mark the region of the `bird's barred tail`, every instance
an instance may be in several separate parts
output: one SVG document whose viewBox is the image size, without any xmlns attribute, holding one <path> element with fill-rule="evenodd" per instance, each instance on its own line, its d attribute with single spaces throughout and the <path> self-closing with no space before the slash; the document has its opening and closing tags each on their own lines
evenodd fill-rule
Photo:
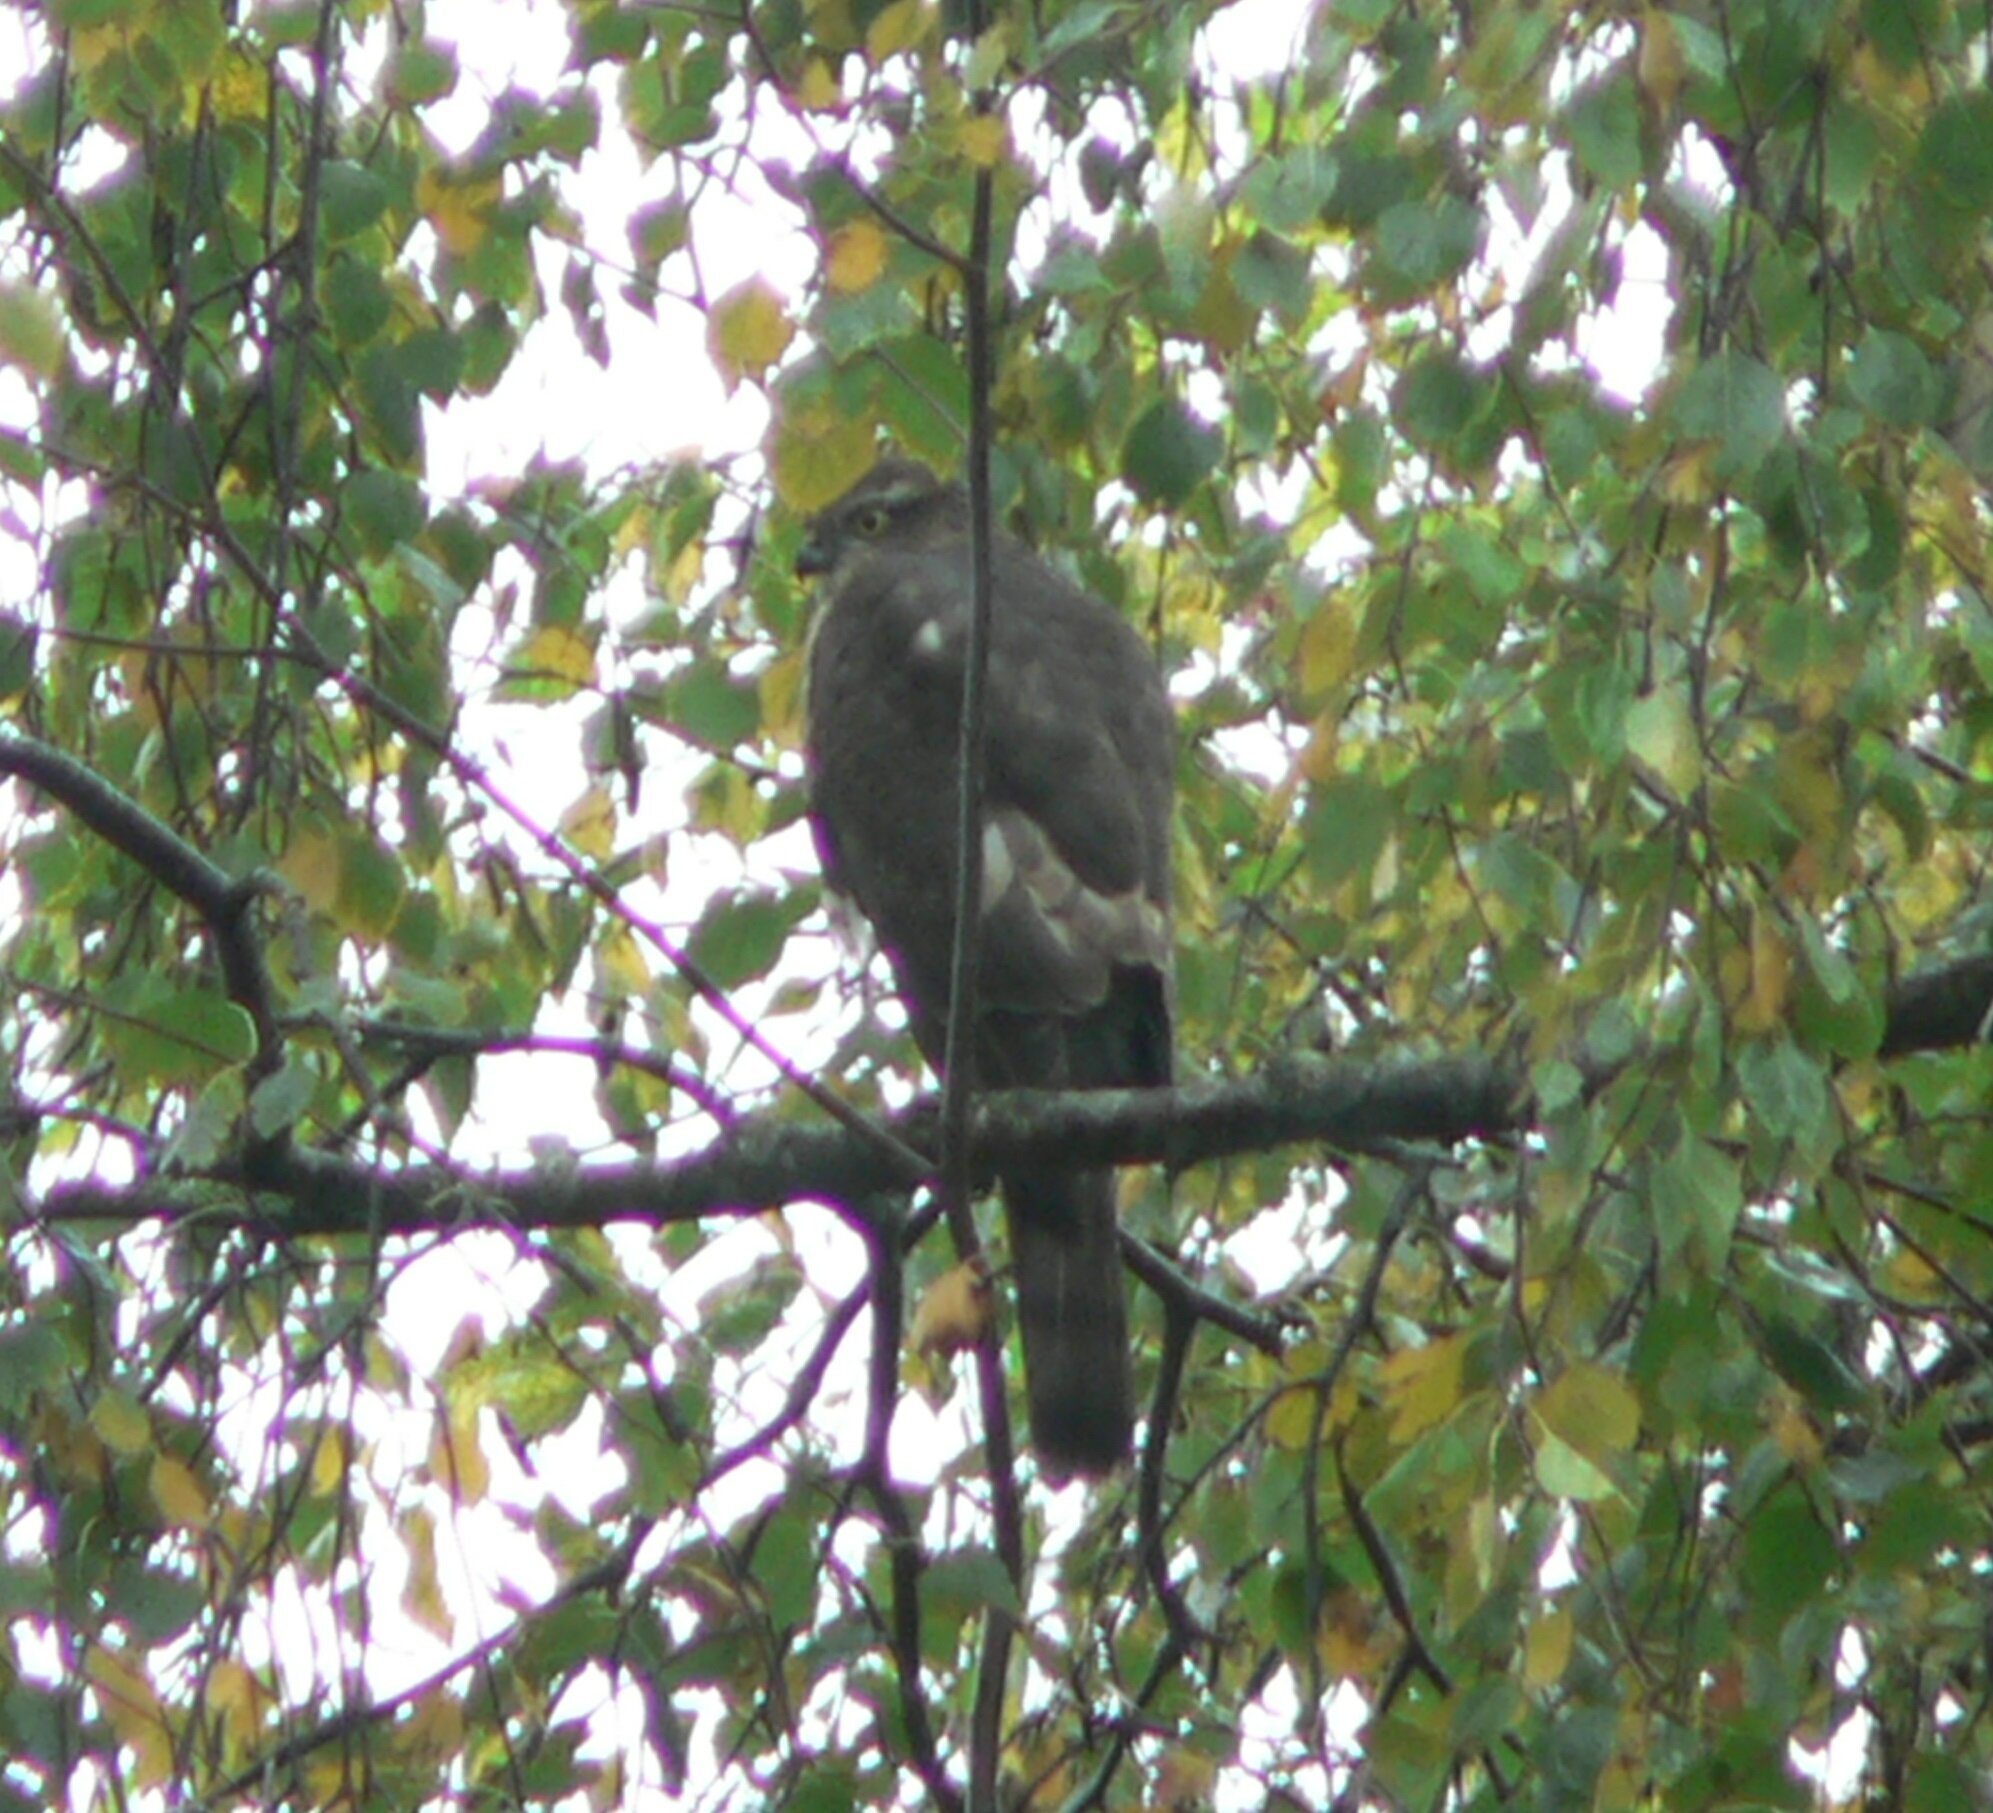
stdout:
<svg viewBox="0 0 1993 1813">
<path fill-rule="evenodd" d="M 1071 1173 L 1030 1171 L 1005 1177 L 1004 1187 L 1029 1405 L 1031 1446 L 1048 1478 L 1107 1474 L 1128 1456 L 1133 1422 L 1133 1389 L 1125 1287 L 1118 1245 L 1113 1171 Z"/>
</svg>

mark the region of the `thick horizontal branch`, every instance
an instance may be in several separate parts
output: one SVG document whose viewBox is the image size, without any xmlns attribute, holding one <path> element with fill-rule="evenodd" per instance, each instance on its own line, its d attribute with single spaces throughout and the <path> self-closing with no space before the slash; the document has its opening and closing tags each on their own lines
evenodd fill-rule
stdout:
<svg viewBox="0 0 1993 1813">
<path fill-rule="evenodd" d="M 744 1120 L 703 1152 L 678 1160 L 598 1167 L 543 1166 L 478 1174 L 428 1164 L 389 1169 L 301 1150 L 268 1155 L 257 1167 L 211 1173 L 202 1180 L 152 1179 L 114 1187 L 87 1181 L 58 1185 L 42 1205 L 50 1220 L 127 1222 L 159 1216 L 253 1219 L 291 1236 L 434 1231 L 462 1223 L 537 1229 L 591 1227 L 625 1219 L 663 1223 L 716 1215 L 749 1214 L 801 1200 L 820 1200 L 861 1221 L 915 1180 L 880 1141 L 857 1132 L 760 1116 Z M 1381 1066 L 1304 1055 L 1281 1060 L 1248 1080 L 1193 1082 L 1172 1090 L 1009 1092 L 978 1104 L 970 1131 L 971 1162 L 983 1177 L 1015 1164 L 1189 1163 L 1301 1142 L 1353 1149 L 1388 1140 L 1448 1141 L 1515 1128 L 1526 1118 L 1517 1073 L 1481 1056 Z M 931 1162 L 937 1149 L 935 1112 L 927 1102 L 886 1123 L 901 1145 Z"/>
<path fill-rule="evenodd" d="M 938 1145 L 935 1105 L 928 1101 L 873 1126 L 812 1126 L 771 1115 L 744 1118 L 702 1152 L 675 1160 L 597 1167 L 546 1165 L 480 1174 L 430 1163 L 388 1168 L 306 1150 L 272 1152 L 197 1179 L 157 1178 L 116 1186 L 81 1180 L 49 1191 L 43 1210 L 51 1220 L 120 1222 L 188 1215 L 261 1222 L 290 1235 L 435 1231 L 458 1225 L 507 1225 L 526 1230 L 601 1226 L 621 1219 L 665 1223 L 711 1216 L 751 1214 L 805 1199 L 824 1202 L 862 1223 L 933 1171 Z M 1392 1142 L 1446 1143 L 1525 1130 L 1535 1119 L 1525 1075 L 1517 1064 L 1476 1054 L 1414 1062 L 1363 1063 L 1311 1055 L 1284 1057 L 1245 1080 L 1199 1080 L 1166 1090 L 1002 1093 L 977 1104 L 970 1133 L 971 1163 L 980 1178 L 1022 1164 L 1074 1166 L 1160 1161 L 1178 1169 L 1208 1159 L 1298 1144 L 1350 1151 Z M 1891 990 L 1881 1057 L 1980 1042 L 1993 1009 L 1993 957 L 1973 957 L 1911 978 Z"/>
</svg>

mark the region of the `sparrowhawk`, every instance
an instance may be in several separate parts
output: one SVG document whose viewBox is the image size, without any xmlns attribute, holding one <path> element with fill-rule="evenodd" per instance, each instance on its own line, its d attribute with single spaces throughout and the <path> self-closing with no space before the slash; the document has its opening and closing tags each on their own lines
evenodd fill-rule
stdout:
<svg viewBox="0 0 1993 1813">
<path fill-rule="evenodd" d="M 1062 1088 L 1165 1085 L 1170 1079 L 1170 860 L 1174 751 L 1172 718 L 1155 658 L 1129 623 L 1013 537 L 993 536 L 974 1065 L 980 1086 Z M 863 910 L 890 960 L 922 1053 L 940 1070 L 948 1020 L 957 859 L 960 714 L 972 614 L 968 499 L 918 464 L 889 457 L 812 522 L 797 570 L 823 578 L 808 664 L 808 745 L 813 826 L 827 882 Z M 1111 1171 L 1026 1168 L 1003 1175 L 1034 1448 L 1048 1476 L 1105 1473 L 1127 1455 L 1133 1421 L 1131 1363 Z"/>
</svg>

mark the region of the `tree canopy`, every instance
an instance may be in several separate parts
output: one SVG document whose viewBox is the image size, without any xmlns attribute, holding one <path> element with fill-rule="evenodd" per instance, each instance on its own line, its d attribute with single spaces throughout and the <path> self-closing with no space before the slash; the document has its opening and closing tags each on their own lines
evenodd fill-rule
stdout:
<svg viewBox="0 0 1993 1813">
<path fill-rule="evenodd" d="M 1993 745 L 1987 477 L 1993 473 L 1993 16 L 1975 0 L 1320 0 L 1285 55 L 1245 54 L 1271 9 L 1106 0 L 546 0 L 529 16 L 566 51 L 501 88 L 489 55 L 528 8 L 57 0 L 8 8 L 16 81 L 0 112 L 0 966 L 0 1206 L 0 1806 L 1405 1807 L 1965 1807 L 1993 1780 L 1993 1378 Z M 1176 1091 L 935 1103 L 880 978 L 837 940 L 803 832 L 801 524 L 889 445 L 955 475 L 1152 640 L 1181 713 Z M 1055 1493 L 1018 1449 L 1001 1243 L 973 1185 L 1012 1155 L 1119 1161 L 1145 1434 L 1125 1476 Z M 570 437 L 501 478 L 441 471 L 438 439 L 501 407 Z M 591 461 L 544 363 L 596 364 L 643 457 Z M 688 447 L 701 345 L 732 427 Z M 664 343 L 680 374 L 646 389 L 622 375 Z"/>
</svg>

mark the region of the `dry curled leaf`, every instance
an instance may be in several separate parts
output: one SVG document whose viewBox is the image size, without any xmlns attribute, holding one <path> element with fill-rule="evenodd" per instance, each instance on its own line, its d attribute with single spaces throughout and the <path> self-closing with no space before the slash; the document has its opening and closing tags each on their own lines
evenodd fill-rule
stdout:
<svg viewBox="0 0 1993 1813">
<path fill-rule="evenodd" d="M 991 1315 L 991 1285 L 986 1266 L 977 1260 L 957 1265 L 939 1277 L 922 1296 L 913 1319 L 910 1342 L 917 1353 L 949 1356 L 975 1346 L 989 1328 Z"/>
</svg>

